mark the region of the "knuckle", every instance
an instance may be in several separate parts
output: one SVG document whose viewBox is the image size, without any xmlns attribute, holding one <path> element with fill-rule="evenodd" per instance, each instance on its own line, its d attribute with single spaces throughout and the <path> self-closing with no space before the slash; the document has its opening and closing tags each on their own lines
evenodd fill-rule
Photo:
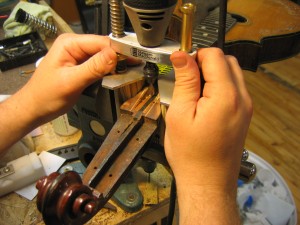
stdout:
<svg viewBox="0 0 300 225">
<path fill-rule="evenodd" d="M 228 94 L 228 100 L 229 98 L 228 102 L 232 109 L 238 109 L 240 105 L 240 97 L 237 89 L 232 89 Z"/>
<path fill-rule="evenodd" d="M 62 34 L 61 34 L 55 39 L 60 42 L 62 41 L 65 41 L 71 37 L 71 34 L 69 33 L 64 33 Z"/>
<path fill-rule="evenodd" d="M 245 117 L 246 118 L 251 118 L 253 113 L 253 103 L 251 97 L 248 95 L 241 94 L 238 89 L 233 89 L 228 93 L 227 98 L 227 110 L 228 110 L 230 114 L 235 115 L 242 113 Z"/>
<path fill-rule="evenodd" d="M 253 114 L 253 106 L 254 108 L 252 98 L 248 95 L 246 102 L 247 105 L 246 108 L 247 113 L 251 118 Z"/>
<path fill-rule="evenodd" d="M 108 65 L 103 57 L 104 56 L 100 53 L 101 54 L 94 55 L 94 57 L 90 58 L 89 62 L 85 65 L 87 65 L 87 70 L 92 74 L 99 77 L 99 76 L 101 77 L 107 74 L 113 70 L 113 65 Z"/>
<path fill-rule="evenodd" d="M 72 39 L 73 35 L 68 33 L 62 33 L 64 34 L 60 34 L 56 39 L 53 45 L 54 46 L 58 47 L 67 46 L 73 38 Z"/>
<path fill-rule="evenodd" d="M 104 70 L 98 61 L 99 60 L 95 60 L 93 57 L 88 64 L 87 62 L 87 68 L 90 73 L 97 76 L 102 75 L 104 72 Z"/>
<path fill-rule="evenodd" d="M 210 53 L 213 55 L 215 55 L 215 56 L 224 58 L 224 52 L 219 48 L 214 48 L 216 47 L 212 48 L 211 49 Z"/>
<path fill-rule="evenodd" d="M 204 58 L 216 58 L 214 57 L 220 58 L 224 58 L 224 52 L 219 48 L 215 47 L 211 47 L 209 48 L 203 48 L 199 50 L 198 51 L 198 56 L 201 55 L 206 57 Z"/>
<path fill-rule="evenodd" d="M 234 64 L 238 64 L 238 62 L 237 58 L 231 55 L 226 55 L 226 59 L 231 63 Z"/>
</svg>

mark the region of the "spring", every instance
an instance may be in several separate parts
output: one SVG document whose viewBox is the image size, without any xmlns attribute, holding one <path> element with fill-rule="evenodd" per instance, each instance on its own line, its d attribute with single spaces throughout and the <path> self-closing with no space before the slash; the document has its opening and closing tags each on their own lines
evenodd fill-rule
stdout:
<svg viewBox="0 0 300 225">
<path fill-rule="evenodd" d="M 53 36 L 57 34 L 57 27 L 51 24 L 32 15 L 28 13 L 22 9 L 19 9 L 16 14 L 15 19 L 17 22 L 24 23 L 32 27 L 33 30 L 36 30 L 43 31 L 46 36 Z"/>
<path fill-rule="evenodd" d="M 122 0 L 110 0 L 110 7 L 111 21 L 111 25 L 112 35 L 115 37 L 121 37 L 125 36 L 124 29 L 124 9 L 122 5 Z"/>
</svg>

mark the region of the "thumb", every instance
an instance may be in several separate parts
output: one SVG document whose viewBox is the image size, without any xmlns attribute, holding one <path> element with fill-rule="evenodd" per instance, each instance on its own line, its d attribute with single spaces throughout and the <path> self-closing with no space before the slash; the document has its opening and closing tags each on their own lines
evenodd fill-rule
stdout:
<svg viewBox="0 0 300 225">
<path fill-rule="evenodd" d="M 180 104 L 181 106 L 186 105 L 188 108 L 190 104 L 194 105 L 199 100 L 200 96 L 200 72 L 197 64 L 194 58 L 184 52 L 174 52 L 171 56 L 171 62 L 172 62 L 175 74 L 175 85 L 173 93 L 172 103 Z"/>
<path fill-rule="evenodd" d="M 86 61 L 80 65 L 76 66 L 76 70 L 78 70 L 74 73 L 79 74 L 79 76 L 83 79 L 82 81 L 89 84 L 94 82 L 100 79 L 105 75 L 111 72 L 115 69 L 117 62 L 117 55 L 114 50 L 109 47 L 106 47 L 99 52 L 94 55 Z"/>
</svg>

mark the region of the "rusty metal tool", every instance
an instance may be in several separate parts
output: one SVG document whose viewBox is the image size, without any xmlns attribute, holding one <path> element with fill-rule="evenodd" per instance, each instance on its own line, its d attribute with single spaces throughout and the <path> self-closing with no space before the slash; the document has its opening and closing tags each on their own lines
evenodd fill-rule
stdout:
<svg viewBox="0 0 300 225">
<path fill-rule="evenodd" d="M 106 139 L 89 165 L 83 177 L 83 183 L 93 188 L 101 194 L 100 200 L 104 202 L 107 202 L 117 188 L 140 156 L 144 148 L 155 132 L 158 126 L 158 122 L 160 115 L 160 104 L 158 96 L 154 96 L 148 95 L 149 88 L 147 87 L 135 97 L 124 103 L 121 107 L 122 112 L 118 120 L 108 135 Z"/>
</svg>

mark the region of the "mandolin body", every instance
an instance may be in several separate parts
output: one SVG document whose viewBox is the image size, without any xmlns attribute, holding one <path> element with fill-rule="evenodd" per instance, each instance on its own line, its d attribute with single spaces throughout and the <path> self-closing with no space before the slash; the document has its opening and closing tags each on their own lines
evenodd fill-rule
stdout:
<svg viewBox="0 0 300 225">
<path fill-rule="evenodd" d="M 238 21 L 226 34 L 225 39 L 225 47 L 224 51 L 228 54 L 234 55 L 238 60 L 243 69 L 255 71 L 258 65 L 270 62 L 281 60 L 295 55 L 300 52 L 300 6 L 291 1 L 287 0 L 228 0 L 228 13 L 234 16 L 237 15 L 243 17 L 247 21 L 241 22 Z"/>
<path fill-rule="evenodd" d="M 300 53 L 300 6 L 289 0 L 228 0 L 227 9 L 227 23 L 224 50 L 226 54 L 234 55 L 238 60 L 241 67 L 247 70 L 256 71 L 258 66 L 265 63 L 282 60 Z M 198 48 L 216 46 L 218 35 L 218 21 L 219 11 L 213 10 L 200 20 L 195 21 L 193 37 L 193 41 L 194 47 Z M 181 19 L 182 15 L 178 7 L 182 4 L 182 0 L 178 0 L 177 6 L 173 14 L 173 19 L 171 23 L 167 37 L 173 40 L 180 41 L 180 35 Z M 198 0 L 197 9 L 201 7 L 201 0 Z M 228 25 L 228 21 L 233 19 L 235 20 L 232 24 Z"/>
</svg>

